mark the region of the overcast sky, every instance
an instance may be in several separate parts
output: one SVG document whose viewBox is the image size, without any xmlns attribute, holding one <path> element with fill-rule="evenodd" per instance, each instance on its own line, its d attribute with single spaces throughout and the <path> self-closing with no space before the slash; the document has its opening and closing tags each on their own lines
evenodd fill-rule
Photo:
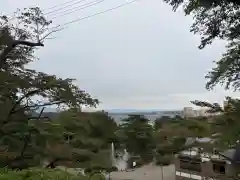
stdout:
<svg viewBox="0 0 240 180">
<path fill-rule="evenodd" d="M 214 66 L 213 61 L 219 59 L 224 51 L 224 47 L 223 42 L 216 42 L 202 51 L 197 48 L 200 42 L 199 37 L 189 32 L 192 19 L 183 15 L 180 10 L 176 13 L 172 12 L 170 7 L 162 2 L 162 0 L 140 0 L 134 3 L 116 10 L 81 21 L 72 24 L 61 32 L 55 34 L 55 39 L 45 41 L 45 47 L 37 51 L 37 56 L 41 59 L 31 65 L 36 69 L 63 77 L 67 77 L 76 78 L 79 86 L 101 101 L 99 108 L 108 109 L 125 108 L 146 109 L 150 108 L 159 109 L 180 109 L 186 106 L 191 106 L 190 100 L 207 100 L 221 103 L 226 95 L 238 96 L 239 93 L 224 92 L 222 88 L 217 88 L 212 93 L 205 90 L 205 81 L 204 76 L 209 69 Z M 1 0 L 0 12 L 11 13 L 17 9 L 32 6 L 38 6 L 44 9 L 66 2 L 67 0 L 50 1 L 48 0 Z M 126 2 L 125 0 L 107 0 L 96 5 L 66 16 L 57 17 L 53 22 L 57 25 L 103 11 Z M 96 0 L 87 0 L 75 6 L 79 6 Z M 60 14 L 54 13 L 50 18 Z"/>
</svg>

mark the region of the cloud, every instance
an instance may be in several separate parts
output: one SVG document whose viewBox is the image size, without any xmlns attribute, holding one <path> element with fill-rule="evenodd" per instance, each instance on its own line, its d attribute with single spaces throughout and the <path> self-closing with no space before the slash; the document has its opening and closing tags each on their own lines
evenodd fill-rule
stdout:
<svg viewBox="0 0 240 180">
<path fill-rule="evenodd" d="M 55 34 L 56 39 L 45 42 L 45 47 L 38 50 L 36 54 L 41 59 L 32 64 L 32 67 L 45 72 L 57 74 L 59 76 L 76 78 L 79 86 L 99 99 L 102 103 L 98 108 L 149 108 L 176 109 L 191 105 L 189 101 L 195 99 L 205 99 L 221 101 L 223 100 L 225 93 L 222 89 L 218 89 L 211 93 L 206 91 L 204 87 L 206 82 L 204 76 L 213 65 L 212 61 L 219 59 L 224 51 L 224 44 L 221 42 L 216 42 L 203 50 L 198 49 L 200 38 L 189 32 L 189 28 L 192 22 L 191 18 L 185 17 L 183 13 L 179 12 L 174 13 L 169 6 L 160 1 L 156 0 L 147 1 L 143 0 L 117 10 L 94 17 L 71 25 L 62 31 Z M 105 2 L 94 7 L 66 16 L 57 18 L 54 24 L 63 24 L 72 20 L 104 10 L 125 2 L 124 0 L 114 1 L 106 0 Z M 39 5 L 41 7 L 46 8 L 55 5 L 54 1 L 40 0 L 27 0 L 23 1 L 3 0 L 0 10 L 8 13 L 13 11 L 17 8 Z M 62 0 L 56 3 L 59 4 L 66 1 Z M 230 93 L 234 96 L 238 94 Z"/>
</svg>

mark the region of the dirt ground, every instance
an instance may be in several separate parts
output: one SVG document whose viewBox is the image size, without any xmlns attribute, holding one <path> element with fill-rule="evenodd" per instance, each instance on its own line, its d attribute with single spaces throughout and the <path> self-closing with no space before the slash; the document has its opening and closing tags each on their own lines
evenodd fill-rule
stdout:
<svg viewBox="0 0 240 180">
<path fill-rule="evenodd" d="M 138 168 L 133 171 L 129 172 L 112 172 L 110 176 L 112 180 L 175 180 L 175 172 L 174 165 L 166 166 L 162 168 L 161 167 L 152 165 L 149 165 Z M 162 175 L 162 170 L 163 168 L 163 173 Z"/>
</svg>

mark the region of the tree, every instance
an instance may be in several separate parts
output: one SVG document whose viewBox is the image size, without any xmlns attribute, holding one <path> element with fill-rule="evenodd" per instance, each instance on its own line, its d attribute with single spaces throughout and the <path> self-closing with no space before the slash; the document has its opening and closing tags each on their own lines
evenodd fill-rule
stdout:
<svg viewBox="0 0 240 180">
<path fill-rule="evenodd" d="M 165 116 L 161 116 L 161 117 L 156 119 L 154 123 L 154 127 L 156 131 L 157 130 L 159 129 L 166 124 L 168 124 L 174 121 L 179 121 L 184 119 L 180 116 L 178 115 L 177 115 L 173 117 Z"/>
<path fill-rule="evenodd" d="M 225 89 L 233 88 L 235 91 L 240 89 L 239 73 L 240 71 L 239 67 L 240 63 L 240 43 L 239 39 L 240 35 L 239 29 L 240 25 L 239 19 L 240 15 L 240 2 L 236 0 L 189 0 L 185 1 L 181 0 L 163 0 L 172 6 L 174 10 L 182 6 L 186 15 L 192 15 L 194 19 L 194 22 L 191 27 L 191 31 L 201 35 L 201 43 L 199 47 L 201 49 L 210 44 L 217 38 L 228 42 L 227 48 L 227 52 L 223 54 L 222 58 L 216 62 L 216 66 L 205 76 L 208 80 L 206 87 L 209 90 L 213 89 L 217 84 L 224 85 Z M 220 147 L 221 150 L 231 147 L 239 148 L 237 141 L 239 141 L 239 125 L 238 121 L 240 109 L 239 108 L 239 100 L 226 97 L 229 105 L 227 108 L 222 108 L 219 104 L 199 101 L 194 101 L 193 103 L 202 107 L 208 107 L 210 112 L 218 112 L 222 114 L 208 119 L 197 124 L 203 126 L 204 125 L 208 127 L 206 131 L 208 135 L 213 135 L 212 138 L 216 140 L 214 144 L 206 144 L 209 146 Z M 236 175 L 233 179 L 238 179 L 239 169 L 239 164 L 233 160 L 229 159 L 236 167 Z M 185 122 L 187 125 L 190 121 Z M 194 128 L 198 129 L 199 125 Z M 192 134 L 192 131 L 186 131 L 189 132 Z"/>
<path fill-rule="evenodd" d="M 239 179 L 239 157 L 238 153 L 239 149 L 240 129 L 239 117 L 240 113 L 240 100 L 227 97 L 227 104 L 225 107 L 221 107 L 219 104 L 200 101 L 193 101 L 192 103 L 198 106 L 206 108 L 208 113 L 214 113 L 219 112 L 219 114 L 205 118 L 192 118 L 185 120 L 177 121 L 173 121 L 166 124 L 159 129 L 157 134 L 158 136 L 159 143 L 157 143 L 157 154 L 164 156 L 170 153 L 177 153 L 183 150 L 188 149 L 192 147 L 201 147 L 206 152 L 215 153 L 221 156 L 230 161 L 235 170 L 234 176 L 227 177 L 231 179 Z M 233 149 L 234 148 L 238 151 L 231 157 L 225 156 L 223 152 L 229 148 Z M 203 144 L 193 140 L 196 138 L 201 138 L 206 136 L 212 140 Z M 187 143 L 187 138 L 192 138 L 191 143 Z M 220 177 L 215 177 L 220 179 Z"/>
<path fill-rule="evenodd" d="M 49 26 L 51 22 L 46 20 L 39 8 L 31 8 L 25 9 L 23 13 L 17 14 L 14 18 L 14 23 L 4 15 L 0 19 L 0 70 L 0 122 L 1 126 L 0 131 L 1 138 L 0 145 L 0 149 L 2 156 L 0 161 L 2 167 L 6 166 L 14 168 L 24 168 L 37 165 L 46 154 L 45 150 L 47 143 L 62 139 L 54 134 L 61 127 L 51 122 L 47 117 L 43 117 L 41 112 L 39 116 L 32 116 L 43 108 L 49 106 L 53 106 L 80 109 L 82 105 L 97 106 L 98 100 L 93 98 L 74 84 L 74 79 L 64 79 L 31 69 L 26 68 L 26 65 L 35 60 L 34 52 L 37 46 L 43 46 L 43 39 L 54 31 L 49 31 Z M 36 39 L 36 42 L 31 42 L 32 39 Z M 31 164 L 30 161 L 35 163 Z"/>
<path fill-rule="evenodd" d="M 7 63 L 9 59 L 17 61 L 21 61 L 22 65 L 24 65 L 24 59 L 26 64 L 33 58 L 32 54 L 36 47 L 44 47 L 43 41 L 49 36 L 53 33 L 60 30 L 58 27 L 48 27 L 52 22 L 47 20 L 44 16 L 39 7 L 34 8 L 25 8 L 22 13 L 19 9 L 14 13 L 13 17 L 10 18 L 4 15 L 0 17 L 0 40 L 1 44 L 0 63 L 0 69 L 5 68 Z M 19 58 L 28 55 L 28 58 Z M 14 23 L 11 23 L 13 19 Z"/>
<path fill-rule="evenodd" d="M 102 169 L 106 169 L 111 167 L 110 152 L 110 144 L 114 136 L 117 125 L 113 119 L 109 117 L 107 113 L 103 112 L 91 112 L 93 113 L 80 112 L 74 109 L 70 109 L 70 110 L 62 112 L 57 117 L 53 122 L 60 125 L 62 127 L 62 131 L 58 132 L 66 142 L 63 144 L 59 143 L 61 141 L 54 142 L 53 146 L 58 148 L 50 148 L 49 151 L 50 152 L 49 159 L 51 163 L 47 166 L 49 166 L 54 163 L 54 167 L 59 164 L 64 165 L 70 167 L 82 167 L 86 168 L 91 169 L 95 168 L 96 166 Z M 109 129 L 106 131 L 106 127 Z"/>
<path fill-rule="evenodd" d="M 207 89 L 211 89 L 218 84 L 224 85 L 226 89 L 232 87 L 236 90 L 240 89 L 239 75 L 240 55 L 240 44 L 239 39 L 240 35 L 239 28 L 240 24 L 239 20 L 240 14 L 240 4 L 238 0 L 189 0 L 185 1 L 181 0 L 163 0 L 170 4 L 175 11 L 179 7 L 183 7 L 184 11 L 186 15 L 192 15 L 194 19 L 194 22 L 191 27 L 191 32 L 196 33 L 201 35 L 201 43 L 199 47 L 201 49 L 205 47 L 206 45 L 211 44 L 213 40 L 218 39 L 222 39 L 228 41 L 227 51 L 220 60 L 216 62 L 216 66 L 208 73 L 206 77 L 208 80 L 206 87 Z"/>
<path fill-rule="evenodd" d="M 238 121 L 240 114 L 240 100 L 238 99 L 234 99 L 230 97 L 226 98 L 228 106 L 222 107 L 219 104 L 215 103 L 212 104 L 207 102 L 197 101 L 193 101 L 194 104 L 201 107 L 207 107 L 209 108 L 208 112 L 218 112 L 222 113 L 218 115 L 210 118 L 206 121 L 204 123 L 209 125 L 209 130 L 211 133 L 216 135 L 212 137 L 216 140 L 214 146 L 219 148 L 224 149 L 231 147 L 235 147 L 237 144 L 237 142 L 240 138 L 240 134 L 239 130 L 240 126 L 239 119 Z"/>
<path fill-rule="evenodd" d="M 154 150 L 155 146 L 153 136 L 153 127 L 149 124 L 149 120 L 144 117 L 145 116 L 137 115 L 130 115 L 129 117 L 123 120 L 124 122 L 121 127 L 122 130 L 124 134 L 123 138 L 125 138 L 121 141 L 123 141 L 128 152 L 134 156 L 140 156 L 144 162 L 148 162 L 152 161 L 154 154 Z"/>
</svg>

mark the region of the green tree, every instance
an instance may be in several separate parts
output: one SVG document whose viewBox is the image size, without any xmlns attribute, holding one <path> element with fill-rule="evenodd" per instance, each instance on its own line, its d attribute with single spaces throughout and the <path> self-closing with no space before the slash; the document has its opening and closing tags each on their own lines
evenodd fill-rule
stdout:
<svg viewBox="0 0 240 180">
<path fill-rule="evenodd" d="M 109 117 L 107 113 L 103 112 L 93 112 L 89 113 L 77 111 L 76 109 L 70 109 L 70 110 L 62 112 L 57 117 L 53 122 L 60 125 L 62 127 L 62 131 L 58 132 L 66 142 L 60 146 L 68 147 L 67 149 L 59 148 L 55 149 L 55 148 L 50 149 L 51 153 L 50 158 L 54 165 L 55 166 L 61 164 L 66 166 L 77 167 L 82 167 L 86 168 L 91 169 L 98 167 L 102 169 L 106 169 L 111 167 L 110 152 L 110 144 L 114 138 L 117 125 L 113 119 Z M 55 143 L 53 147 L 57 147 Z M 67 153 L 69 155 L 66 157 Z M 65 151 L 65 153 L 61 152 Z"/>
<path fill-rule="evenodd" d="M 200 34 L 201 38 L 201 43 L 199 47 L 201 49 L 210 44 L 216 39 L 221 39 L 227 41 L 228 45 L 226 46 L 227 50 L 220 60 L 216 61 L 216 66 L 206 75 L 207 81 L 206 88 L 210 90 L 218 84 L 222 85 L 227 89 L 233 88 L 235 90 L 239 90 L 240 85 L 239 76 L 240 68 L 239 70 L 240 60 L 240 43 L 239 39 L 240 35 L 239 29 L 240 25 L 239 19 L 240 15 L 240 1 L 234 0 L 189 0 L 185 1 L 181 0 L 163 0 L 172 6 L 174 10 L 182 6 L 186 15 L 193 15 L 194 21 L 191 27 L 191 31 L 196 34 Z M 209 108 L 209 112 L 220 112 L 220 115 L 205 119 L 205 121 L 198 121 L 198 125 L 193 129 L 185 131 L 193 135 L 193 130 L 199 129 L 199 126 L 207 126 L 206 132 L 209 136 L 212 132 L 212 138 L 216 140 L 214 144 L 207 144 L 208 148 L 214 146 L 214 148 L 218 147 L 222 150 L 231 147 L 238 147 L 237 141 L 239 140 L 239 124 L 237 119 L 239 118 L 239 100 L 228 97 L 227 98 L 229 105 L 227 108 L 222 108 L 219 104 L 199 101 L 192 102 L 196 105 Z M 233 161 L 233 165 L 237 165 L 235 169 L 237 170 L 235 178 L 236 180 L 239 173 L 239 165 Z M 189 120 L 184 125 L 191 123 Z"/>
<path fill-rule="evenodd" d="M 168 116 L 163 116 L 161 117 L 156 119 L 154 125 L 154 127 L 156 130 L 162 127 L 163 125 L 164 124 L 170 121 L 171 119 L 172 121 L 172 118 Z"/>
<path fill-rule="evenodd" d="M 239 80 L 240 50 L 240 44 L 239 39 L 240 35 L 239 28 L 240 24 L 239 20 L 240 14 L 240 4 L 238 0 L 185 0 L 187 1 L 179 0 L 163 0 L 170 4 L 174 10 L 182 6 L 186 15 L 190 15 L 195 19 L 190 29 L 193 33 L 201 35 L 201 43 L 199 47 L 201 49 L 205 47 L 206 45 L 211 44 L 213 40 L 218 39 L 226 40 L 228 43 L 227 47 L 227 51 L 219 61 L 216 61 L 216 66 L 208 73 L 206 77 L 208 81 L 206 85 L 207 89 L 211 89 L 218 84 L 226 85 L 225 86 L 227 89 L 232 87 L 236 90 L 238 90 L 240 86 Z"/>
<path fill-rule="evenodd" d="M 199 101 L 193 101 L 194 104 L 201 107 L 207 107 L 209 113 L 214 112 L 219 112 L 219 115 L 208 118 L 208 120 L 202 123 L 208 124 L 209 130 L 210 133 L 215 135 L 212 138 L 216 140 L 214 145 L 216 148 L 225 149 L 231 147 L 235 147 L 237 144 L 237 142 L 240 138 L 240 130 L 239 132 L 240 126 L 239 120 L 240 112 L 240 100 L 228 97 L 226 98 L 228 106 L 222 107 L 219 104 Z"/>
<path fill-rule="evenodd" d="M 194 143 L 189 147 L 194 146 L 202 147 L 205 152 L 216 153 L 231 162 L 231 163 L 234 168 L 233 175 L 227 175 L 224 177 L 217 177 L 215 178 L 224 179 L 228 178 L 231 179 L 239 179 L 240 170 L 239 161 L 239 156 L 238 154 L 239 148 L 240 130 L 239 132 L 240 126 L 239 120 L 240 112 L 240 100 L 227 97 L 227 104 L 225 107 L 221 107 L 219 104 L 200 101 L 193 101 L 192 103 L 198 106 L 208 108 L 207 113 L 218 113 L 203 120 L 198 118 L 190 119 L 183 121 L 177 125 L 178 129 L 182 128 L 185 132 L 186 137 L 209 137 L 213 140 L 211 142 L 203 143 Z M 223 152 L 230 148 L 236 148 L 236 153 L 231 157 L 225 156 Z M 183 149 L 190 148 L 183 145 Z M 192 128 L 189 128 L 190 123 L 194 125 L 194 126 L 191 125 Z M 180 133 L 178 137 L 183 137 Z M 176 130 L 175 135 L 179 134 Z"/>
<path fill-rule="evenodd" d="M 69 78 L 65 79 L 59 78 L 55 75 L 51 75 L 31 69 L 25 66 L 36 59 L 34 55 L 37 46 L 43 46 L 43 39 L 53 32 L 49 30 L 51 22 L 46 20 L 39 8 L 30 8 L 16 14 L 13 22 L 5 16 L 0 17 L 0 106 L 0 125 L 1 123 L 0 133 L 1 137 L 0 142 L 0 161 L 1 167 L 7 166 L 14 168 L 24 168 L 37 165 L 43 159 L 47 156 L 45 149 L 48 144 L 62 139 L 56 132 L 62 127 L 49 121 L 47 117 L 43 117 L 41 112 L 39 116 L 33 116 L 43 108 L 48 106 L 65 107 L 80 109 L 82 105 L 94 106 L 98 104 L 98 100 L 94 99 L 87 93 L 74 84 L 74 79 Z M 33 38 L 37 42 L 32 42 Z"/>
<path fill-rule="evenodd" d="M 123 134 L 122 138 L 128 152 L 134 156 L 140 156 L 141 158 L 144 162 L 148 162 L 153 160 L 155 144 L 154 145 L 153 131 L 153 127 L 149 124 L 149 120 L 144 117 L 145 116 L 137 115 L 130 115 L 129 117 L 123 120 L 124 122 L 121 127 Z"/>
</svg>

